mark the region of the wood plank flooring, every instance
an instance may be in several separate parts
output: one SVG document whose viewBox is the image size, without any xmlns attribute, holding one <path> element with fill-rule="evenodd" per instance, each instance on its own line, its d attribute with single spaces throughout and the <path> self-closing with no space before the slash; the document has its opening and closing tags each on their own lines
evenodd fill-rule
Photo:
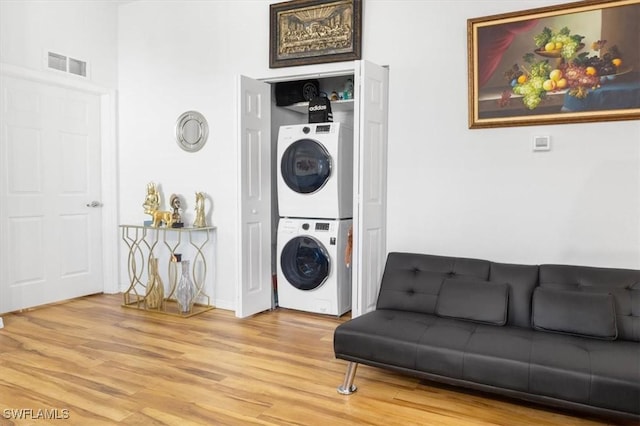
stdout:
<svg viewBox="0 0 640 426">
<path fill-rule="evenodd" d="M 187 319 L 121 308 L 122 295 L 95 295 L 18 313 L 3 315 L 5 328 L 0 330 L 0 425 L 7 425 L 218 425 L 589 425 L 604 424 L 602 419 L 586 417 L 472 392 L 466 392 L 365 366 L 359 366 L 356 376 L 357 392 L 350 396 L 340 396 L 335 388 L 342 383 L 346 362 L 334 359 L 332 343 L 333 329 L 349 317 L 336 318 L 281 309 L 238 320 L 232 312 L 217 309 Z"/>
</svg>

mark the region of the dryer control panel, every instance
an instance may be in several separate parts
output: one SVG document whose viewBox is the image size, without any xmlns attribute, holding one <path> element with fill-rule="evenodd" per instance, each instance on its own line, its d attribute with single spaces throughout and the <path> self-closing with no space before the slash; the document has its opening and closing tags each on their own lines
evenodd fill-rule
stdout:
<svg viewBox="0 0 640 426">
<path fill-rule="evenodd" d="M 317 222 L 315 225 L 315 230 L 318 231 L 329 231 L 330 229 L 330 223 L 326 222 Z"/>
</svg>

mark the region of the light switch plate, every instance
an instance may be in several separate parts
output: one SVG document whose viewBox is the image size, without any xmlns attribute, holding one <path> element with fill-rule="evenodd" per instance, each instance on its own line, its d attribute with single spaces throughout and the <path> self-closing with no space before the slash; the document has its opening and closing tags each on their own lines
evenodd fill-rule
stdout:
<svg viewBox="0 0 640 426">
<path fill-rule="evenodd" d="M 550 136 L 534 136 L 533 139 L 532 148 L 533 146 L 533 151 L 548 151 L 551 149 Z"/>
</svg>

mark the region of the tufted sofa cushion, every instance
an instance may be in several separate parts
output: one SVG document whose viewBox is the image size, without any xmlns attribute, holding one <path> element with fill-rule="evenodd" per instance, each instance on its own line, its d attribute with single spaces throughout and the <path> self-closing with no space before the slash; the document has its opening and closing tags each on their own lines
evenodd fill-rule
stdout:
<svg viewBox="0 0 640 426">
<path fill-rule="evenodd" d="M 434 314 L 441 287 L 446 279 L 467 279 L 507 284 L 509 288 L 507 316 L 507 324 L 531 328 L 531 297 L 538 280 L 538 266 L 500 263 L 494 263 L 483 260 L 408 253 L 393 252 L 389 254 L 382 280 L 385 286 L 381 286 L 376 309 L 393 309 Z"/>
<path fill-rule="evenodd" d="M 377 309 L 387 309 L 434 314 L 438 295 L 443 282 L 449 278 L 462 277 L 486 281 L 489 277 L 490 267 L 490 262 L 482 260 L 407 253 L 389 253 L 382 280 L 384 284 L 381 288 L 377 303 Z"/>
<path fill-rule="evenodd" d="M 640 271 L 636 270 L 560 265 L 540 265 L 539 287 L 560 289 L 572 291 L 605 294 L 609 293 L 613 295 L 615 302 L 616 322 L 618 333 L 618 339 L 640 342 Z"/>
<path fill-rule="evenodd" d="M 436 314 L 440 316 L 496 325 L 505 325 L 507 318 L 509 288 L 506 283 L 496 283 L 460 278 L 455 279 L 446 279 L 441 288 L 436 307 Z"/>
</svg>

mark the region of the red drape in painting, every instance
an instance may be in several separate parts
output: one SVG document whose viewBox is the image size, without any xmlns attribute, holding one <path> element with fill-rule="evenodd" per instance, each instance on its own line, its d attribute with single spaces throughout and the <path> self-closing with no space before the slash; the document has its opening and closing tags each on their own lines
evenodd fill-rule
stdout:
<svg viewBox="0 0 640 426">
<path fill-rule="evenodd" d="M 504 24 L 481 28 L 479 29 L 477 38 L 478 48 L 478 81 L 479 87 L 482 87 L 491 77 L 500 63 L 502 57 L 513 41 L 516 35 L 529 30 L 537 24 L 537 19 Z"/>
</svg>

